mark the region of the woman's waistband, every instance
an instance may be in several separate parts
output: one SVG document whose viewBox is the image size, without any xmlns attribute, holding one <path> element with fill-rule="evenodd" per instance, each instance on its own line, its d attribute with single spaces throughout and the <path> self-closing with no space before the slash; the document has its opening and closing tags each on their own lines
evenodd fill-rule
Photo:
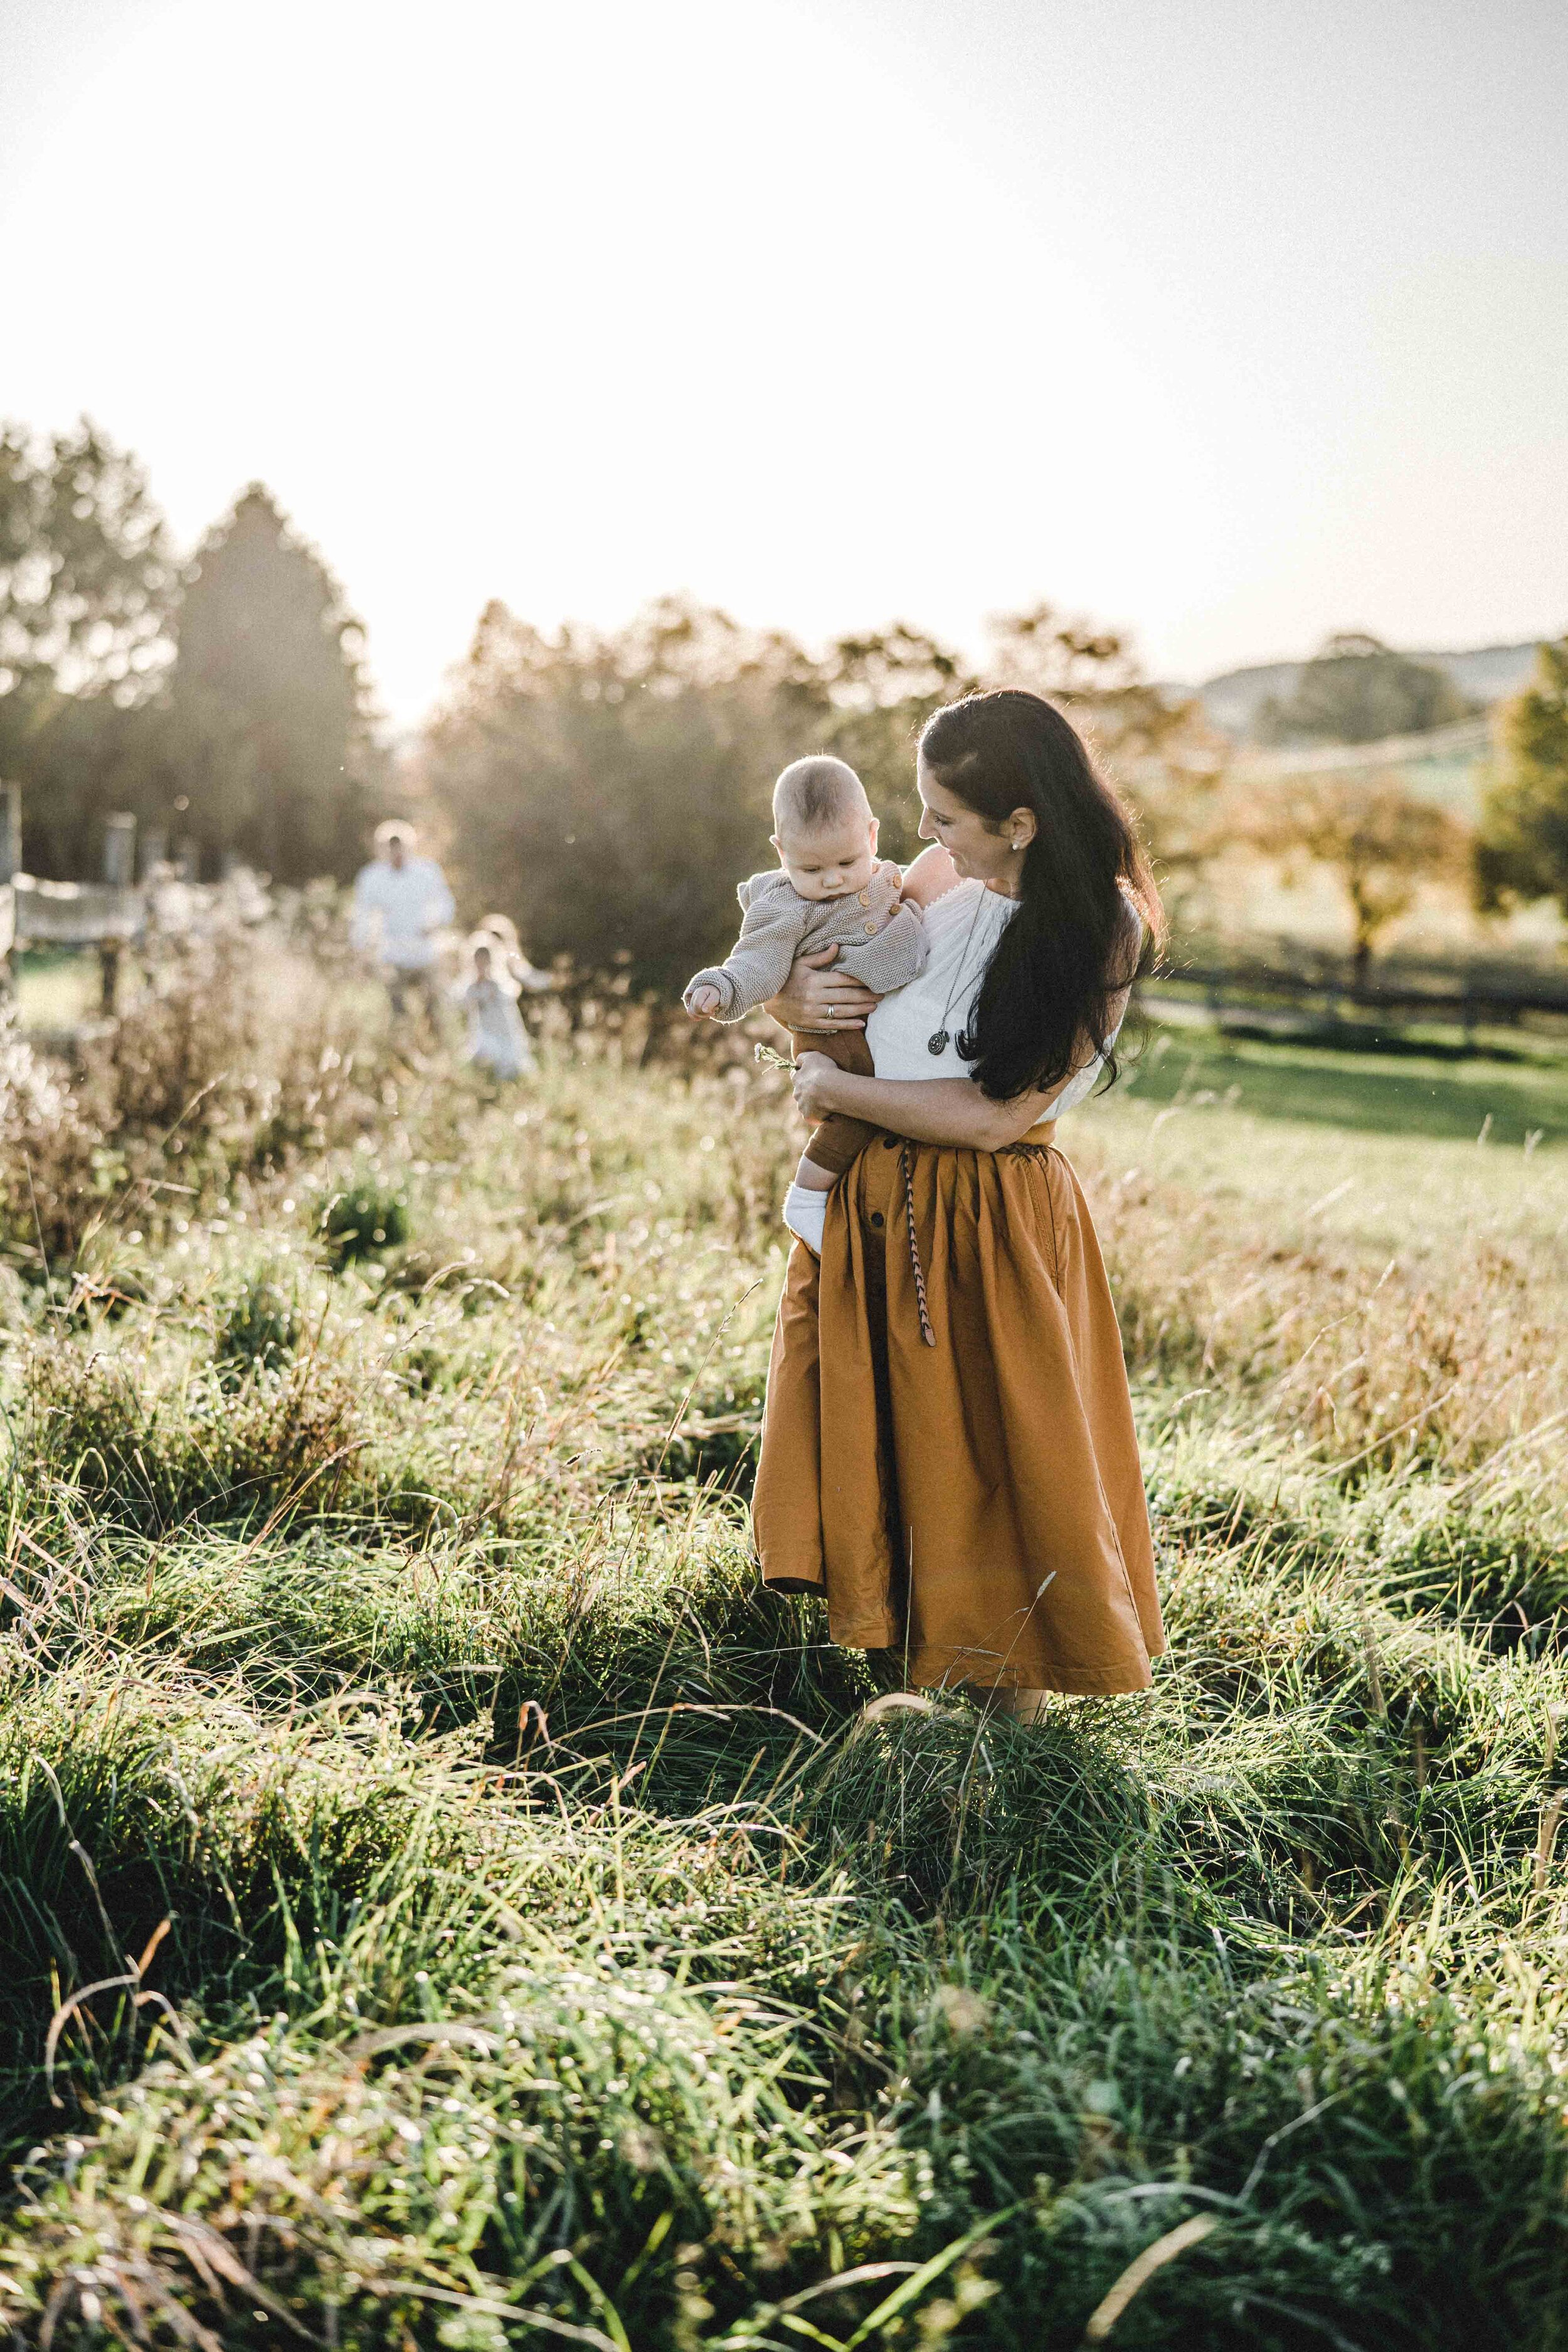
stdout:
<svg viewBox="0 0 1568 2352">
<path fill-rule="evenodd" d="M 1024 1150 L 1048 1150 L 1056 1148 L 1058 1121 L 1051 1119 L 1037 1122 L 1013 1144 L 996 1148 L 1002 1152 Z M 908 1139 L 884 1129 L 879 1139 L 888 1149 L 899 1150 L 909 1140 L 910 1150 L 922 1152 L 965 1150 L 977 1147 L 936 1144 Z"/>
</svg>

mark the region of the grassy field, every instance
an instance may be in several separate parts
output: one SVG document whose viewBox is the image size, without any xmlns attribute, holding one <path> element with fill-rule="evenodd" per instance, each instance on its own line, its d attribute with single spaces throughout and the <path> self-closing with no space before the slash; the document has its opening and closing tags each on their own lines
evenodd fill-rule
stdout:
<svg viewBox="0 0 1568 2352">
<path fill-rule="evenodd" d="M 67 1030 L 93 1017 L 98 1012 L 102 984 L 97 954 L 91 950 L 56 949 L 22 949 L 15 959 L 18 1016 L 25 1029 L 43 1031 Z"/>
<path fill-rule="evenodd" d="M 607 1024 L 502 1097 L 365 1033 L 333 982 L 279 952 L 262 976 L 216 963 L 168 1008 L 145 1004 L 68 1094 L 13 1044 L 0 1077 L 7 1487 L 0 1675 L 0 2127 L 16 2174 L 0 2228 L 0 2324 L 38 2344 L 708 2347 L 1552 2347 L 1568 2342 L 1568 1916 L 1556 1836 L 1563 1795 L 1568 1092 L 1560 1075 L 1156 1039 L 1127 1086 L 1070 1123 L 1116 1283 L 1142 1430 L 1173 1647 L 1145 1697 L 1063 1704 L 1038 1731 L 982 1717 L 959 1696 L 889 1706 L 809 1604 L 758 1592 L 743 1515 L 781 1251 L 775 1210 L 795 1147 L 779 1078 L 752 1067 L 643 1066 Z"/>
<path fill-rule="evenodd" d="M 1404 1139 L 1510 1145 L 1568 1142 L 1568 1060 L 1523 1048 L 1489 1057 L 1421 1048 L 1419 1042 L 1398 1052 L 1370 1053 L 1223 1036 L 1206 1028 L 1194 1032 L 1173 1028 L 1152 1034 L 1127 1081 L 1141 1104 L 1193 1106 L 1215 1100 L 1261 1118 Z"/>
</svg>

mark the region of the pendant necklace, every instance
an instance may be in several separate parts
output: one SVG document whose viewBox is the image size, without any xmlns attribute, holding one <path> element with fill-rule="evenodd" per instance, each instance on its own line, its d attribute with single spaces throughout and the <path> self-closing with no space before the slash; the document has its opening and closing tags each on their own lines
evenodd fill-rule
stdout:
<svg viewBox="0 0 1568 2352">
<path fill-rule="evenodd" d="M 941 1056 L 952 1041 L 947 1024 L 955 996 L 963 980 L 974 929 L 985 893 L 983 886 L 977 898 L 957 968 L 957 975 L 948 992 L 939 1027 L 927 1040 L 928 1052 L 933 1056 Z"/>
</svg>

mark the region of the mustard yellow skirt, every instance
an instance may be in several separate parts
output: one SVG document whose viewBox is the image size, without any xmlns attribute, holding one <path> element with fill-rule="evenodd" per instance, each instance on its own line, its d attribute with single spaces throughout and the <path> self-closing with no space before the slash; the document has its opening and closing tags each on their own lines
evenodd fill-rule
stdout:
<svg viewBox="0 0 1568 2352">
<path fill-rule="evenodd" d="M 836 1643 L 898 1653 L 911 1684 L 1103 1695 L 1141 1689 L 1164 1644 L 1145 1502 L 1120 1333 L 1093 1223 L 1071 1166 L 1053 1145 L 1033 1140 L 997 1154 L 918 1145 L 879 1136 L 830 1195 L 821 1265 L 802 1244 L 794 1248 L 773 1342 L 752 1521 L 765 1581 L 823 1590 Z"/>
</svg>

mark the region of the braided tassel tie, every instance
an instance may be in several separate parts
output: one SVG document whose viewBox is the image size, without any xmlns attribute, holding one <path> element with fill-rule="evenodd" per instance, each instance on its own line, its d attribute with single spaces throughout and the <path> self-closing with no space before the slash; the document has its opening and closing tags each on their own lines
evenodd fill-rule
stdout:
<svg viewBox="0 0 1568 2352">
<path fill-rule="evenodd" d="M 922 1340 L 927 1346 L 934 1348 L 937 1342 L 929 1314 L 925 1277 L 920 1255 L 916 1230 L 910 1171 L 910 1146 L 907 1139 L 901 1142 L 900 1157 L 905 1195 L 907 1231 Z"/>
</svg>

